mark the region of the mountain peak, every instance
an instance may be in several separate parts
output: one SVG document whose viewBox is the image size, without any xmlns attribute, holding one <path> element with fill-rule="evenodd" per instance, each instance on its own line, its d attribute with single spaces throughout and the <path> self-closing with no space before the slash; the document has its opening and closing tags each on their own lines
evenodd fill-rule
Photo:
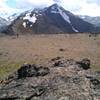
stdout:
<svg viewBox="0 0 100 100">
<path fill-rule="evenodd" d="M 55 2 L 52 6 L 51 4 L 51 7 L 58 7 L 60 6 L 56 3 Z"/>
<path fill-rule="evenodd" d="M 48 8 L 55 9 L 59 9 L 61 7 L 56 3 L 52 5 Z"/>
<path fill-rule="evenodd" d="M 51 13 L 59 13 L 59 12 L 61 8 L 58 4 L 54 3 L 56 4 L 54 4 L 49 7 L 48 6 L 48 11 Z"/>
</svg>

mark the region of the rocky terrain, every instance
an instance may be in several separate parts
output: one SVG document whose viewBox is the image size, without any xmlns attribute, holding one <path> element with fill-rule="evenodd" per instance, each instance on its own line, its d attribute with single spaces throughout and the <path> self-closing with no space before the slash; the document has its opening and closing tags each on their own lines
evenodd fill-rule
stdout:
<svg viewBox="0 0 100 100">
<path fill-rule="evenodd" d="M 31 64 L 24 64 L 16 71 L 12 74 L 8 76 L 5 80 L 0 81 L 0 100 L 100 100 L 100 72 L 97 73 L 92 71 L 91 68 L 91 64 L 90 60 L 86 58 L 81 60 L 82 61 L 76 61 L 72 59 L 68 59 L 61 57 L 57 57 L 55 58 L 54 58 L 49 61 L 48 62 L 47 66 Z"/>
</svg>

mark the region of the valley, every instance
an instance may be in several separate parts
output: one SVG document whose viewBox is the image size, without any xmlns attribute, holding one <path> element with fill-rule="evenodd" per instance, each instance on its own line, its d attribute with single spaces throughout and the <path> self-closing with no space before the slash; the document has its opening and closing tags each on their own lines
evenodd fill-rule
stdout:
<svg viewBox="0 0 100 100">
<path fill-rule="evenodd" d="M 45 62 L 49 62 L 52 58 L 59 57 L 63 57 L 69 59 L 82 60 L 80 59 L 86 58 L 90 59 L 92 65 L 91 65 L 93 70 L 100 71 L 100 35 L 95 36 L 87 34 L 83 33 L 85 34 L 79 33 L 81 34 L 55 34 L 49 35 L 51 34 L 46 35 L 40 34 L 42 35 L 19 35 L 18 39 L 16 36 L 4 36 L 0 37 L 0 78 L 5 77 L 16 70 L 24 63 L 32 63 L 41 64 L 41 63 L 45 65 L 48 64 Z"/>
</svg>

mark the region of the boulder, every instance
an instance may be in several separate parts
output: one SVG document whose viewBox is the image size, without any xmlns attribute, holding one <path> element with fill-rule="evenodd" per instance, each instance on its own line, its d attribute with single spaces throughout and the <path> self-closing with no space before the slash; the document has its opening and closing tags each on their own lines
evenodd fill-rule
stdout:
<svg viewBox="0 0 100 100">
<path fill-rule="evenodd" d="M 82 69 L 86 70 L 90 69 L 90 60 L 87 58 L 83 59 L 80 61 L 75 62 L 80 66 L 78 67 L 84 68 Z"/>
<path fill-rule="evenodd" d="M 100 81 L 96 78 L 91 77 L 93 78 L 90 79 L 91 83 L 95 86 L 100 85 Z"/>
<path fill-rule="evenodd" d="M 30 64 L 26 64 L 22 66 L 21 66 L 20 70 L 19 68 L 17 72 L 18 74 L 18 79 L 23 78 L 37 76 L 44 76 L 48 74 L 49 72 L 49 68 L 41 67 L 43 66 L 36 66 L 35 64 L 31 65 Z"/>
</svg>

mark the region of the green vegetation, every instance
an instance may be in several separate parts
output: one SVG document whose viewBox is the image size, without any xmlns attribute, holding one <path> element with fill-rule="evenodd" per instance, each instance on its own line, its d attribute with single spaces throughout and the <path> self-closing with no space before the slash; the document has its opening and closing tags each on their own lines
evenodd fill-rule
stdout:
<svg viewBox="0 0 100 100">
<path fill-rule="evenodd" d="M 23 63 L 24 62 L 12 62 L 0 61 L 0 79 L 4 79 L 6 77 L 10 74 L 17 70 Z"/>
<path fill-rule="evenodd" d="M 93 64 L 92 66 L 91 64 L 92 69 L 95 71 L 100 71 L 100 65 Z"/>
</svg>

